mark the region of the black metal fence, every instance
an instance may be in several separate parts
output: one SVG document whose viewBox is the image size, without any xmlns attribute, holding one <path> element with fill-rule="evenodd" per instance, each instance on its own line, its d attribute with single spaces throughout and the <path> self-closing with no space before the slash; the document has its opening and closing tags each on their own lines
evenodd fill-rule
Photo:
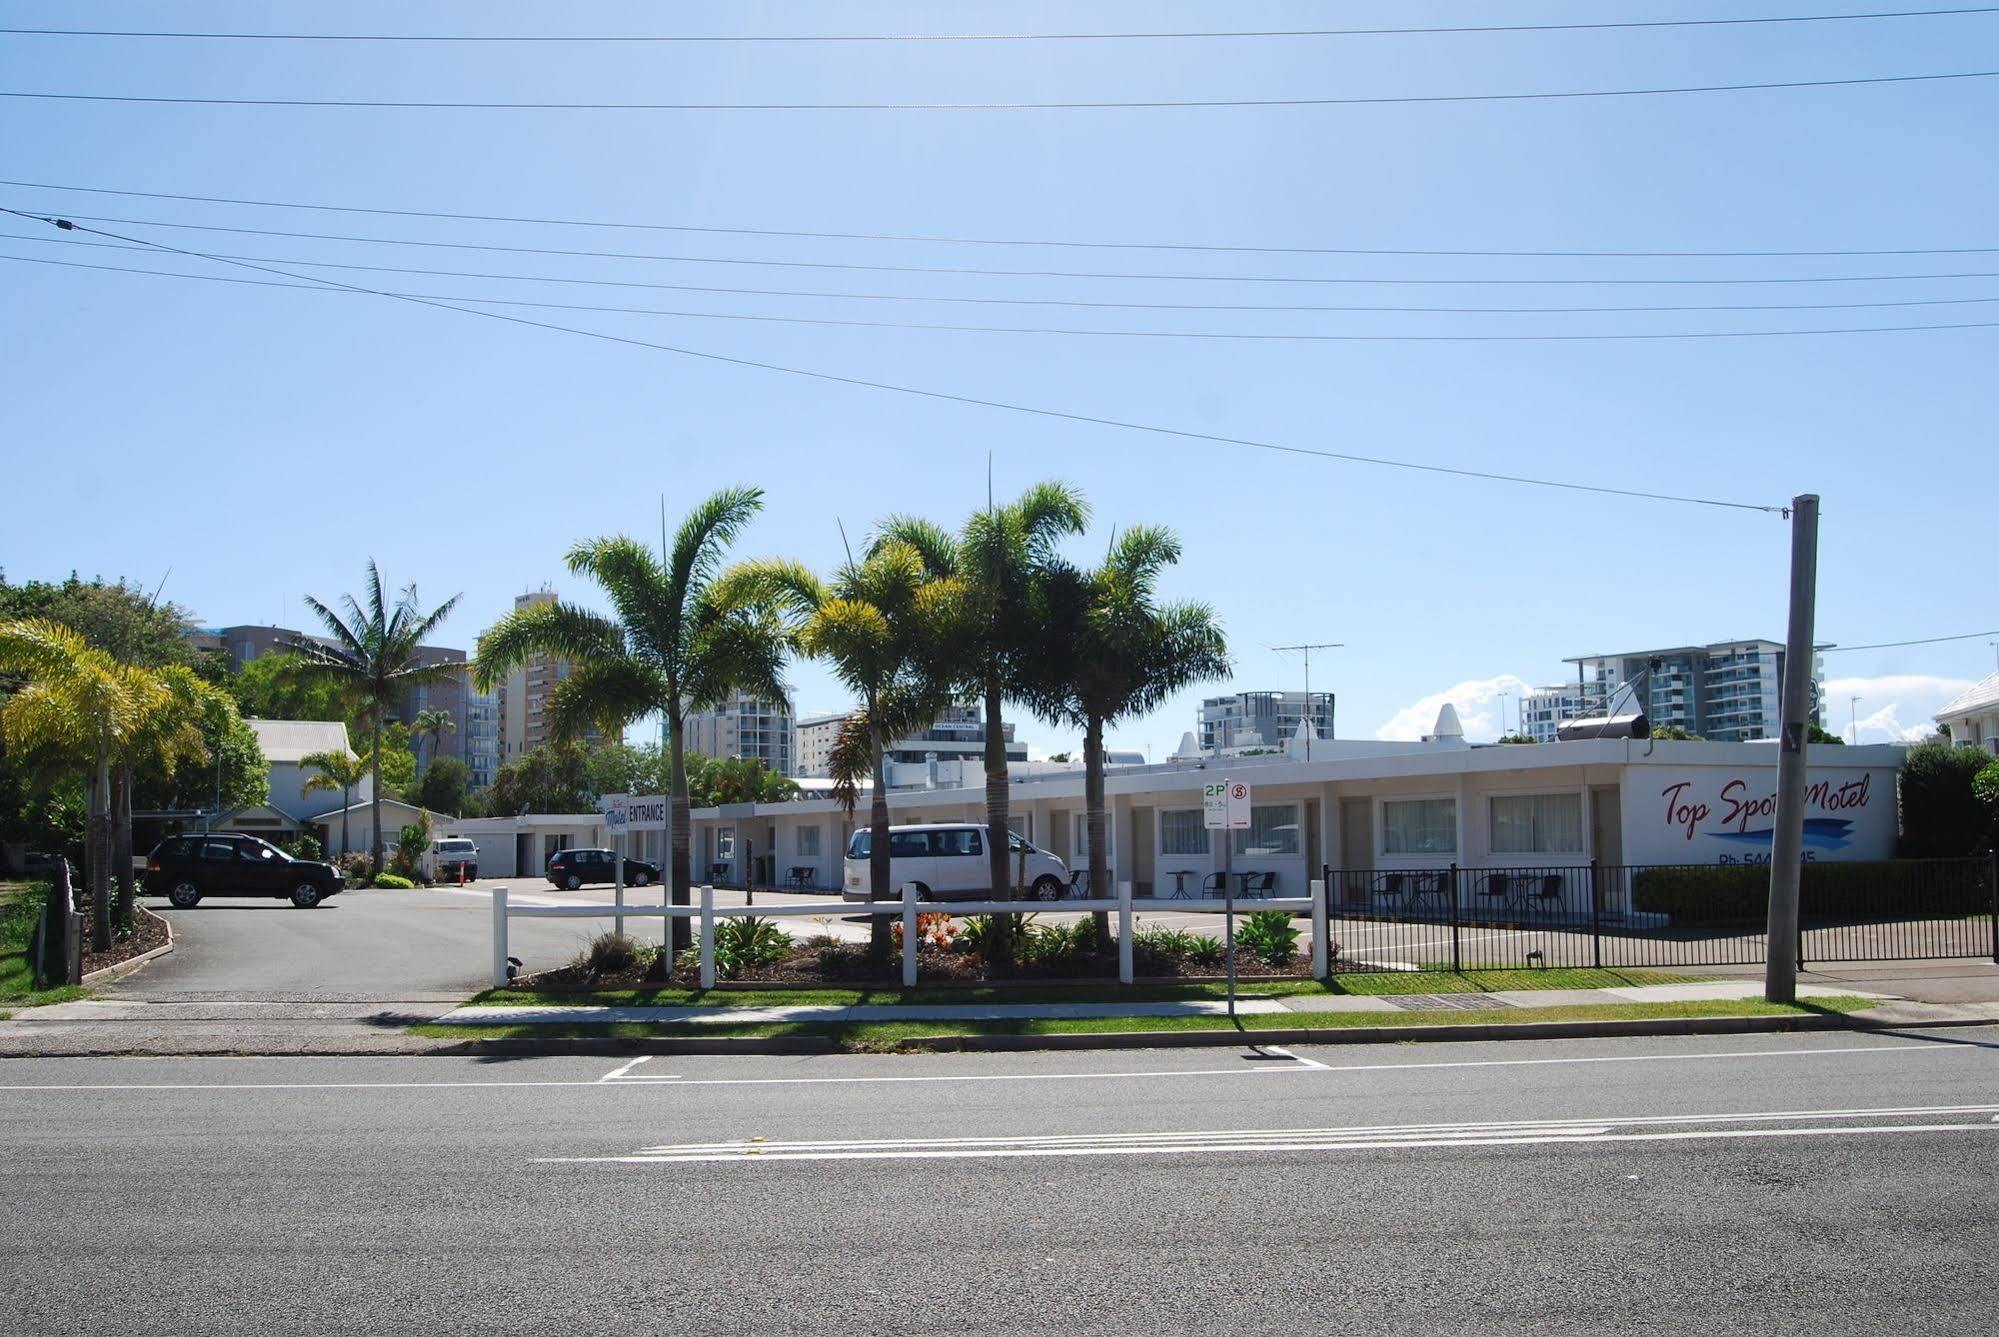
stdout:
<svg viewBox="0 0 1999 1337">
<path fill-rule="evenodd" d="M 1330 934 L 1344 965 L 1388 969 L 1630 968 L 1760 964 L 1767 960 L 1768 865 L 1650 866 L 1573 864 L 1472 869 L 1456 867 L 1392 871 L 1325 868 Z M 1985 858 L 1805 864 L 1800 895 L 1800 931 L 1792 947 L 1800 963 L 1954 957 L 1999 959 L 1999 864 Z"/>
</svg>

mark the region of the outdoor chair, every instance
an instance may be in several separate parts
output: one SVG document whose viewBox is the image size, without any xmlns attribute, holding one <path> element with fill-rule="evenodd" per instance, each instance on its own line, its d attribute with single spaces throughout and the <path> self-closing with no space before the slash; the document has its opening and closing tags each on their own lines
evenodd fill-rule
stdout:
<svg viewBox="0 0 1999 1337">
<path fill-rule="evenodd" d="M 788 871 L 787 885 L 792 888 L 799 889 L 808 889 L 812 886 L 816 876 L 815 870 L 808 866 L 791 866 Z"/>
<path fill-rule="evenodd" d="M 1486 907 L 1484 913 L 1491 917 L 1496 917 L 1511 905 L 1514 894 L 1512 880 L 1509 874 L 1502 872 L 1487 874 L 1483 881 L 1483 888 L 1476 893 L 1480 904 Z"/>
<path fill-rule="evenodd" d="M 1072 870 L 1066 888 L 1062 894 L 1066 899 L 1087 899 L 1090 893 L 1089 882 L 1089 871 L 1086 867 Z"/>
<path fill-rule="evenodd" d="M 712 885 L 721 885 L 730 877 L 731 869 L 730 864 L 717 862 L 710 865 L 708 872 L 708 882 Z"/>
<path fill-rule="evenodd" d="M 1267 898 L 1274 894 L 1276 876 L 1274 871 L 1251 871 L 1241 875 L 1243 879 L 1242 893 L 1243 897 L 1254 897 Z"/>
<path fill-rule="evenodd" d="M 1407 880 L 1403 873 L 1388 873 L 1372 888 L 1371 897 L 1376 903 L 1387 901 L 1394 907 L 1400 907 L 1405 900 Z"/>
<path fill-rule="evenodd" d="M 1566 908 L 1563 893 L 1563 877 L 1558 874 L 1544 874 L 1538 880 L 1538 886 L 1524 898 L 1528 905 L 1551 917 L 1562 913 Z"/>
<path fill-rule="evenodd" d="M 1202 880 L 1202 889 L 1204 893 L 1209 893 L 1218 897 L 1225 894 L 1225 875 L 1217 870 L 1209 874 Z"/>
</svg>

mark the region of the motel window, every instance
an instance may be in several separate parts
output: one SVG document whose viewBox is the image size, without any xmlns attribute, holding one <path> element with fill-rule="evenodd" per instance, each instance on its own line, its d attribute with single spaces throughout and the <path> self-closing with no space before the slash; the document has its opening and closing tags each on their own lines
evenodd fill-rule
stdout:
<svg viewBox="0 0 1999 1337">
<path fill-rule="evenodd" d="M 735 829 L 731 827 L 718 827 L 716 833 L 716 857 L 718 861 L 731 861 L 735 856 Z"/>
<path fill-rule="evenodd" d="M 1571 854 L 1583 852 L 1581 796 L 1577 792 L 1527 795 L 1495 795 L 1490 800 L 1492 851 L 1498 853 L 1543 854 Z"/>
<path fill-rule="evenodd" d="M 1456 816 L 1454 799 L 1441 799 L 1391 800 L 1382 802 L 1382 849 L 1386 854 L 1456 854 Z"/>
<path fill-rule="evenodd" d="M 1234 852 L 1238 855 L 1250 854 L 1264 856 L 1297 855 L 1300 851 L 1299 829 L 1296 806 L 1289 804 L 1276 805 L 1253 805 L 1251 809 L 1251 826 L 1247 829 L 1234 832 Z"/>
<path fill-rule="evenodd" d="M 821 852 L 821 828 L 809 825 L 796 828 L 796 853 L 802 857 L 818 857 Z"/>
<path fill-rule="evenodd" d="M 1203 823 L 1203 812 L 1199 809 L 1165 810 L 1160 813 L 1161 853 L 1165 856 L 1206 856 L 1209 852 L 1208 834 Z"/>
</svg>

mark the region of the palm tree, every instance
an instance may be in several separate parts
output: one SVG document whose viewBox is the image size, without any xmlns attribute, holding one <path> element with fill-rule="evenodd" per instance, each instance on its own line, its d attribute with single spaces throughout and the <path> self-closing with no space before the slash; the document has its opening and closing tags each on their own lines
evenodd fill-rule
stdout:
<svg viewBox="0 0 1999 1337">
<path fill-rule="evenodd" d="M 1060 566 L 1049 571 L 1039 592 L 1040 629 L 1049 651 L 1032 662 L 1044 667 L 1025 684 L 1025 693 L 1045 717 L 1083 727 L 1089 886 L 1100 896 L 1109 877 L 1105 830 L 1104 735 L 1106 725 L 1156 709 L 1169 695 L 1197 681 L 1224 676 L 1230 670 L 1225 639 L 1210 607 L 1199 603 L 1154 604 L 1153 593 L 1161 570 L 1177 561 L 1182 549 L 1176 535 L 1162 527 L 1134 526 L 1115 539 L 1102 565 L 1088 572 Z"/>
<path fill-rule="evenodd" d="M 301 760 L 300 767 L 316 771 L 301 787 L 301 796 L 322 792 L 340 791 L 342 808 L 342 852 L 348 852 L 352 849 L 349 831 L 351 794 L 371 772 L 371 758 L 357 757 L 344 750 L 338 751 L 322 751 L 306 755 Z"/>
<path fill-rule="evenodd" d="M 136 888 L 133 867 L 132 795 L 137 773 L 162 773 L 170 777 L 182 762 L 202 762 L 209 756 L 209 734 L 214 734 L 218 746 L 238 717 L 231 697 L 184 666 L 170 665 L 150 672 L 153 690 L 145 691 L 134 730 L 118 752 L 113 769 L 114 805 L 112 814 L 114 863 L 119 883 L 116 921 L 123 929 L 131 926 Z"/>
<path fill-rule="evenodd" d="M 558 737 L 572 737 L 593 725 L 612 735 L 633 720 L 656 711 L 664 714 L 670 747 L 671 903 L 689 904 L 691 881 L 684 725 L 686 712 L 722 705 L 737 689 L 765 699 L 784 699 L 782 672 L 788 638 L 768 587 L 759 581 L 724 576 L 721 567 L 725 551 L 763 505 L 760 488 L 721 489 L 686 516 L 663 558 L 630 537 L 605 537 L 578 544 L 566 557 L 570 571 L 593 578 L 611 599 L 615 618 L 556 600 L 517 609 L 479 637 L 474 674 L 483 691 L 536 653 L 567 658 L 574 669 L 548 696 L 547 714 Z M 689 939 L 684 919 L 672 927 L 676 950 Z"/>
<path fill-rule="evenodd" d="M 0 671 L 18 675 L 26 682 L 0 706 L 0 727 L 9 743 L 45 769 L 81 766 L 87 776 L 86 887 L 92 901 L 93 949 L 103 951 L 112 947 L 109 877 L 113 852 L 113 768 L 131 745 L 165 690 L 153 675 L 92 647 L 72 629 L 48 620 L 32 619 L 0 623 Z"/>
<path fill-rule="evenodd" d="M 876 544 L 899 540 L 918 551 L 933 577 L 954 580 L 956 592 L 943 634 L 957 652 L 939 671 L 982 699 L 984 707 L 984 769 L 991 890 L 996 897 L 1008 895 L 1012 885 L 1009 869 L 1009 791 L 1002 710 L 1005 699 L 1020 697 L 1028 657 L 1034 651 L 1032 601 L 1035 583 L 1054 565 L 1058 540 L 1086 529 L 1089 511 L 1081 493 L 1068 485 L 1053 481 L 1037 484 L 1013 502 L 974 513 L 956 538 L 924 520 L 894 517 L 881 526 Z"/>
<path fill-rule="evenodd" d="M 410 689 L 449 680 L 461 667 L 451 663 L 423 664 L 418 657 L 421 643 L 454 610 L 460 596 L 455 595 L 427 614 L 420 610 L 415 585 L 406 586 L 392 607 L 387 600 L 378 566 L 371 558 L 367 565 L 367 602 L 365 607 L 351 595 L 343 596 L 345 619 L 311 595 L 304 600 L 331 634 L 332 644 L 303 640 L 290 648 L 305 659 L 299 670 L 306 676 L 337 685 L 366 711 L 371 727 L 371 767 L 372 865 L 377 872 L 383 867 L 384 847 L 381 814 L 381 735 L 383 722 Z"/>
<path fill-rule="evenodd" d="M 941 635 L 960 596 L 955 581 L 933 577 L 923 553 L 911 543 L 884 537 L 858 563 L 850 559 L 825 586 L 792 564 L 754 563 L 737 569 L 741 579 L 758 580 L 787 600 L 796 619 L 795 640 L 805 654 L 828 661 L 837 675 L 860 699 L 861 707 L 843 727 L 829 758 L 834 795 L 851 817 L 864 779 L 871 783 L 869 901 L 892 897 L 885 749 L 890 741 L 925 727 L 949 700 L 949 679 L 939 676 Z M 892 941 L 887 915 L 872 918 L 871 951 L 885 959 Z"/>
<path fill-rule="evenodd" d="M 411 736 L 420 746 L 425 738 L 429 738 L 431 754 L 429 760 L 435 760 L 437 747 L 443 734 L 456 733 L 457 727 L 449 710 L 425 709 L 416 713 L 408 727 Z"/>
</svg>

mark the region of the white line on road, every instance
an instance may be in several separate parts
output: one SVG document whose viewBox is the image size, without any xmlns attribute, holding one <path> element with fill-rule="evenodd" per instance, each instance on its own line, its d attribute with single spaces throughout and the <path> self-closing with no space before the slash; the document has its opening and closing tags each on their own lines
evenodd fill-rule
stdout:
<svg viewBox="0 0 1999 1337">
<path fill-rule="evenodd" d="M 1980 1054 L 1987 1051 L 1974 1047 L 1913 1042 L 1893 1044 L 1666 1054 L 1603 1055 L 1522 1059 L 1461 1060 L 1333 1065 L 1291 1054 L 1294 1063 L 1251 1067 L 1047 1073 L 972 1073 L 732 1078 L 690 1078 L 606 1081 L 601 1077 L 566 1080 L 485 1081 L 0 1084 L 0 1092 L 73 1091 L 126 1092 L 274 1090 L 552 1088 L 664 1086 L 732 1086 L 1149 1079 L 1322 1071 L 1336 1073 L 1640 1062 L 1677 1062 L 1829 1056 L 1889 1052 L 1939 1056 Z"/>
<path fill-rule="evenodd" d="M 1467 1146 L 1477 1147 L 1980 1130 L 1990 1130 L 1993 1123 L 1873 1123 L 1831 1127 L 1856 1119 L 1904 1119 L 1989 1114 L 1995 1106 L 1977 1105 L 1633 1117 L 1260 1130 L 1254 1129 L 1151 1133 L 1090 1133 L 1006 1137 L 772 1142 L 760 1138 L 742 1142 L 681 1144 L 650 1147 L 630 1156 L 541 1158 L 540 1163 L 718 1163 L 744 1160 L 851 1160 L 950 1159 L 1222 1153 L 1263 1151 L 1362 1150 Z M 1805 1127 L 1740 1127 L 1752 1123 L 1804 1123 Z"/>
</svg>

